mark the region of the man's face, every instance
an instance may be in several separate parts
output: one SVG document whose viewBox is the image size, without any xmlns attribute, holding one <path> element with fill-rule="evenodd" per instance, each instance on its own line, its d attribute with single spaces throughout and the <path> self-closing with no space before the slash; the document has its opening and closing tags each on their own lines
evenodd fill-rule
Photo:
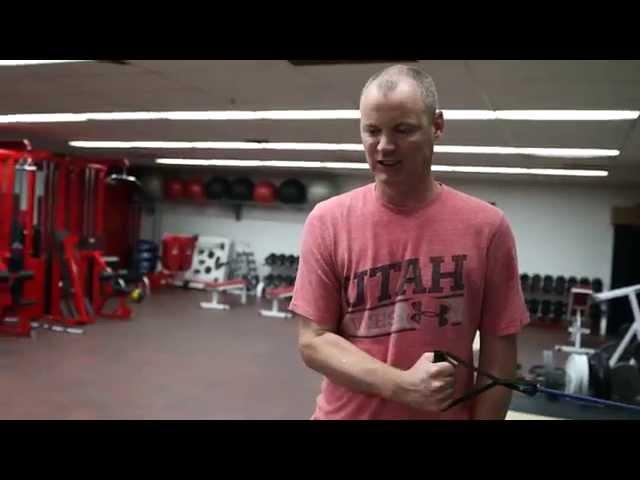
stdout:
<svg viewBox="0 0 640 480">
<path fill-rule="evenodd" d="M 404 185 L 414 183 L 427 177 L 430 173 L 434 142 L 441 134 L 443 127 L 442 115 L 438 112 L 433 119 L 427 117 L 417 86 L 411 80 L 400 80 L 396 89 L 384 95 L 374 83 L 365 91 L 360 103 L 361 121 L 361 136 L 369 166 L 377 181 L 393 184 Z"/>
</svg>

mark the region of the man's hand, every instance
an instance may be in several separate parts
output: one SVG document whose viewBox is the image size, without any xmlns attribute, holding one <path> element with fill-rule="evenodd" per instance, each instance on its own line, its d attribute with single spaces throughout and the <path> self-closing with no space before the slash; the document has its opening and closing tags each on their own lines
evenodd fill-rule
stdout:
<svg viewBox="0 0 640 480">
<path fill-rule="evenodd" d="M 402 372 L 400 384 L 393 396 L 395 401 L 406 404 L 418 409 L 437 412 L 445 408 L 452 399 L 455 385 L 455 367 L 446 362 L 433 363 L 434 354 L 430 352 L 422 355 L 411 369 Z"/>
</svg>

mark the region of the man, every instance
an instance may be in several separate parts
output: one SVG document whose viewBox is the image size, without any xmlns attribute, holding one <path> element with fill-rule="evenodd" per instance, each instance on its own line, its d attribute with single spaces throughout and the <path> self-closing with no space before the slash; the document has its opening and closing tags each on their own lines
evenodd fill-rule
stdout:
<svg viewBox="0 0 640 480">
<path fill-rule="evenodd" d="M 360 103 L 362 141 L 375 182 L 319 203 L 309 215 L 303 230 L 299 268 L 290 310 L 300 318 L 299 349 L 307 366 L 325 375 L 313 419 L 505 419 L 511 397 L 509 390 L 499 386 L 442 413 L 449 402 L 474 388 L 474 376 L 471 370 L 444 362 L 433 363 L 433 352 L 440 349 L 472 362 L 472 345 L 476 331 L 480 332 L 479 367 L 500 377 L 514 377 L 517 357 L 516 335 L 529 319 L 520 286 L 514 237 L 501 210 L 434 180 L 431 175 L 433 147 L 445 128 L 443 114 L 437 110 L 437 94 L 432 78 L 416 68 L 395 65 L 373 76 L 364 87 Z M 477 386 L 487 382 L 479 377 Z"/>
</svg>

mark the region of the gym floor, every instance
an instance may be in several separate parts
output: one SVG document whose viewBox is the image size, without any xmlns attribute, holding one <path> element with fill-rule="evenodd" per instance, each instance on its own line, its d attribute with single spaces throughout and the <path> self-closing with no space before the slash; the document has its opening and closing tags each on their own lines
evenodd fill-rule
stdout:
<svg viewBox="0 0 640 480">
<path fill-rule="evenodd" d="M 157 290 L 145 303 L 135 306 L 135 318 L 130 321 L 103 320 L 85 327 L 82 336 L 41 329 L 34 330 L 32 338 L 0 338 L 3 392 L 0 396 L 0 419 L 308 419 L 312 412 L 322 377 L 304 366 L 296 349 L 296 321 L 258 316 L 254 298 L 245 306 L 237 305 L 229 312 L 200 309 L 199 302 L 210 299 L 205 292 L 176 289 Z M 508 419 L 533 419 L 640 418 L 608 409 L 582 406 L 569 401 L 550 401 L 540 395 L 530 398 L 515 393 Z M 542 350 L 566 341 L 566 334 L 528 326 L 520 338 L 520 362 L 524 373 L 533 365 L 542 363 Z M 229 303 L 237 303 L 237 297 L 229 297 Z"/>
</svg>

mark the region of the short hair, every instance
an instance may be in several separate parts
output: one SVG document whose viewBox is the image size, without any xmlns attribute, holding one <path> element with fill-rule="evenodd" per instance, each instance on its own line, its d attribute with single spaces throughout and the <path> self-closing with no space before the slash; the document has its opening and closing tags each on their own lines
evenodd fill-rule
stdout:
<svg viewBox="0 0 640 480">
<path fill-rule="evenodd" d="M 438 102 L 436 86 L 431 76 L 420 69 L 412 66 L 398 65 L 394 65 L 376 73 L 368 80 L 362 90 L 361 97 L 370 86 L 375 83 L 379 90 L 385 95 L 392 93 L 398 86 L 399 80 L 405 78 L 409 78 L 417 85 L 423 104 L 424 109 L 428 116 L 433 116 L 438 108 Z"/>
</svg>

